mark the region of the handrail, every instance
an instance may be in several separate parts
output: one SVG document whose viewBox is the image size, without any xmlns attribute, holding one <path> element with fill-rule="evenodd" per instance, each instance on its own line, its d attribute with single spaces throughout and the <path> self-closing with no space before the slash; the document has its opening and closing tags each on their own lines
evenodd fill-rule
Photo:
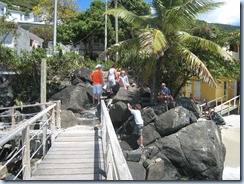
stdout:
<svg viewBox="0 0 244 184">
<path fill-rule="evenodd" d="M 132 176 L 129 169 L 126 161 L 123 154 L 116 135 L 114 128 L 104 101 L 105 100 L 101 100 L 101 114 L 102 134 L 102 140 L 104 156 L 105 164 L 105 170 L 107 175 L 106 178 L 108 180 L 133 180 Z"/>
<path fill-rule="evenodd" d="M 240 95 L 237 96 L 219 105 L 214 108 L 215 112 L 217 112 L 221 114 L 222 114 L 225 109 L 229 110 L 227 112 L 229 116 L 231 110 L 234 110 L 230 108 L 233 106 L 234 107 L 238 106 L 237 107 L 238 107 L 238 111 L 239 113 L 240 105 Z M 237 103 L 236 102 L 239 98 L 239 103 L 237 106 Z M 225 105 L 229 106 L 226 108 L 224 108 Z M 218 109 L 220 108 L 220 109 L 218 112 L 217 109 Z M 233 101 L 233 105 L 232 103 Z"/>
<path fill-rule="evenodd" d="M 20 154 L 22 159 L 22 167 L 19 172 L 15 177 L 14 179 L 15 179 L 19 176 L 18 175 L 22 173 L 22 180 L 26 180 L 30 179 L 32 173 L 31 172 L 31 160 L 42 146 L 43 150 L 42 155 L 44 157 L 46 153 L 46 149 L 47 145 L 46 144 L 47 140 L 51 138 L 51 145 L 53 144 L 54 138 L 54 133 L 55 127 L 59 127 L 60 125 L 60 116 L 59 118 L 60 109 L 58 109 L 60 106 L 60 101 L 56 101 L 55 103 L 53 102 L 49 102 L 45 104 L 41 104 L 42 107 L 43 107 L 42 111 L 37 114 L 29 119 L 28 120 L 24 120 L 18 123 L 18 126 L 17 126 L 6 134 L 4 137 L 0 138 L 0 146 L 3 146 L 10 141 L 14 140 L 16 136 L 17 136 L 21 135 L 22 139 L 21 148 L 19 144 L 19 147 L 17 153 L 16 153 L 9 159 L 7 161 L 0 169 L 0 173 L 4 168 L 6 168 L 9 163 Z M 37 122 L 41 122 L 41 127 L 39 128 L 43 130 L 41 131 L 42 135 L 42 144 L 40 144 L 39 148 L 36 149 L 32 155 L 30 155 L 31 151 L 31 146 L 30 141 L 36 136 L 39 134 L 35 133 L 30 138 L 30 132 L 31 126 L 32 126 Z M 7 108 L 3 108 L 6 109 L 14 109 L 11 107 Z M 50 132 L 48 136 L 46 136 L 47 132 L 48 131 Z M 36 104 L 34 105 L 39 106 L 40 104 Z M 45 106 L 48 105 L 48 107 Z M 24 107 L 26 106 L 21 106 Z M 41 130 L 36 130 L 39 131 Z"/>
<path fill-rule="evenodd" d="M 223 95 L 223 96 L 217 98 L 206 103 L 205 103 L 199 105 L 200 109 L 200 115 L 202 115 L 203 111 L 203 107 L 208 105 L 212 103 L 213 102 L 215 102 L 215 106 L 217 106 L 220 98 L 220 103 L 222 104 L 225 97 L 226 99 L 227 95 Z"/>
</svg>

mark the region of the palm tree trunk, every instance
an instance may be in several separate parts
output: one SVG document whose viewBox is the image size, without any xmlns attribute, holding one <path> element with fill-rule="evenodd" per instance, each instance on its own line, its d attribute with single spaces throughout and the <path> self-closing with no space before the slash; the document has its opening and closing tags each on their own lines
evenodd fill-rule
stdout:
<svg viewBox="0 0 244 184">
<path fill-rule="evenodd" d="M 160 61 L 160 57 L 156 60 L 155 64 L 155 68 L 152 81 L 151 86 L 150 102 L 150 104 L 152 107 L 155 103 L 156 93 L 157 95 L 156 91 L 156 87 L 157 81 L 159 75 Z"/>
</svg>

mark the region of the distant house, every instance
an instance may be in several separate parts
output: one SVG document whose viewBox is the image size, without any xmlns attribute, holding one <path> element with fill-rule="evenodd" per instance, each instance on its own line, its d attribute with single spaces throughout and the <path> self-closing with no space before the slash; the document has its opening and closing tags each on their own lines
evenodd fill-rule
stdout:
<svg viewBox="0 0 244 184">
<path fill-rule="evenodd" d="M 41 20 L 41 16 L 37 16 L 30 12 L 28 16 L 24 12 L 13 10 L 8 9 L 7 4 L 4 3 L 0 1 L 0 17 L 5 16 L 7 21 L 15 23 L 19 26 L 16 32 L 11 32 L 5 35 L 0 35 L 0 42 L 1 40 L 3 46 L 9 47 L 17 50 L 18 56 L 21 52 L 21 50 L 25 50 L 29 51 L 33 49 L 34 48 L 42 47 L 42 44 L 44 40 L 26 30 L 27 29 L 31 26 L 31 27 L 35 27 L 35 26 L 44 24 L 45 23 Z M 6 38 L 4 37 L 7 36 Z"/>
<path fill-rule="evenodd" d="M 193 77 L 184 88 L 184 90 L 185 96 L 189 97 L 191 93 L 192 93 L 194 97 L 198 100 L 202 100 L 205 99 L 208 101 L 210 101 L 223 96 L 226 95 L 226 99 L 224 100 L 228 100 L 238 95 L 240 95 L 240 81 L 235 80 L 231 80 L 227 78 L 223 78 L 221 79 L 219 84 L 218 84 L 217 88 L 212 87 L 206 83 L 201 82 L 197 77 Z M 239 61 L 240 61 L 240 46 L 233 46 L 231 45 L 226 48 L 222 48 L 225 49 L 231 54 L 233 58 Z"/>
<path fill-rule="evenodd" d="M 27 30 L 24 29 L 20 27 L 19 26 L 17 30 L 14 34 L 14 32 L 10 32 L 7 36 L 2 43 L 2 45 L 7 47 L 12 48 L 16 50 L 18 55 L 20 55 L 22 49 L 23 50 L 30 51 L 34 48 L 38 48 L 38 47 L 42 48 L 42 43 L 43 45 L 44 40 L 37 36 L 38 35 L 33 34 Z M 2 41 L 5 36 L 6 35 L 2 35 L 1 37 L 0 35 L 0 41 Z"/>
<path fill-rule="evenodd" d="M 18 11 L 14 10 L 8 9 L 7 4 L 4 3 L 0 1 L 0 17 L 3 16 L 7 17 L 6 18 L 6 21 L 9 21 L 17 23 L 21 25 L 21 24 L 25 25 L 32 24 L 41 25 L 45 23 L 42 19 L 42 16 L 32 14 L 34 13 L 32 12 L 30 12 L 27 16 L 25 12 Z"/>
</svg>

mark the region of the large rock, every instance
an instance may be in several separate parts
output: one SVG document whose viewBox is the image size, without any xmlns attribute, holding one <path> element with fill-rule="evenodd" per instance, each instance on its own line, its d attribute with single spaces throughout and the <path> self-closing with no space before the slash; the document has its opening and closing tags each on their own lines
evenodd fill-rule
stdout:
<svg viewBox="0 0 244 184">
<path fill-rule="evenodd" d="M 73 77 L 73 83 L 76 83 L 80 80 L 84 82 L 88 81 L 88 82 L 92 83 L 92 79 L 91 79 L 90 75 L 92 72 L 92 70 L 87 68 L 82 67 L 76 70 L 75 71 Z"/>
<path fill-rule="evenodd" d="M 179 98 L 175 99 L 175 106 L 181 106 L 193 112 L 198 119 L 200 116 L 200 111 L 196 104 L 189 99 L 190 98 L 184 97 Z"/>
<path fill-rule="evenodd" d="M 222 116 L 219 114 L 213 111 L 211 111 L 210 116 L 211 120 L 213 120 L 216 124 L 217 125 L 225 125 L 226 123 Z"/>
<path fill-rule="evenodd" d="M 150 123 L 154 121 L 157 117 L 157 116 L 154 112 L 153 108 L 149 107 L 146 107 L 142 109 L 141 112 L 142 117 L 144 121 L 144 126 L 145 126 Z"/>
<path fill-rule="evenodd" d="M 165 175 L 164 172 L 164 164 L 163 160 L 159 158 L 160 159 L 156 159 L 155 162 L 154 162 L 147 167 L 147 175 L 146 179 L 149 180 L 161 180 L 163 179 Z"/>
<path fill-rule="evenodd" d="M 115 126 L 119 127 L 120 126 L 128 119 L 131 115 L 130 111 L 128 109 L 127 104 L 121 101 L 120 101 L 116 103 L 110 108 L 109 113 L 111 120 Z"/>
<path fill-rule="evenodd" d="M 84 111 L 87 104 L 88 103 L 90 103 L 88 96 L 87 88 L 83 86 L 78 85 L 76 86 L 69 86 L 64 89 L 58 93 L 53 96 L 49 99 L 50 101 L 61 100 L 61 109 L 64 110 L 70 110 L 76 113 L 81 112 L 83 109 Z"/>
<path fill-rule="evenodd" d="M 154 124 L 155 123 L 151 123 L 143 127 L 143 142 L 144 146 L 146 146 L 152 143 L 156 140 L 162 137 L 160 135 L 156 130 L 156 128 Z"/>
<path fill-rule="evenodd" d="M 213 121 L 200 120 L 196 123 L 193 123 L 182 129 L 176 133 L 162 138 L 154 143 L 161 151 L 172 163 L 176 167 L 178 171 L 182 176 L 186 176 L 190 179 L 197 180 L 221 180 L 223 172 L 225 155 L 226 152 L 225 147 L 222 142 L 220 129 L 217 126 Z"/>
<path fill-rule="evenodd" d="M 182 128 L 190 124 L 189 112 L 190 111 L 180 106 L 173 109 L 171 109 L 157 117 L 156 122 L 155 120 L 155 125 L 157 129 L 161 136 L 164 136 L 169 135 L 176 132 Z"/>
<path fill-rule="evenodd" d="M 73 112 L 69 110 L 62 110 L 61 117 L 61 128 L 67 129 L 66 128 L 72 127 L 78 124 L 78 122 L 77 118 Z"/>
<path fill-rule="evenodd" d="M 139 163 L 127 161 L 127 164 L 131 173 L 133 180 L 145 180 L 146 176 L 146 171 L 144 167 Z"/>
<path fill-rule="evenodd" d="M 129 87 L 128 90 L 124 89 L 125 88 L 120 88 L 116 95 L 115 95 L 113 99 L 113 103 L 115 103 L 121 101 L 125 103 L 131 103 L 132 105 L 136 103 L 138 103 L 139 99 L 139 94 L 140 94 L 139 90 L 135 87 Z"/>
</svg>

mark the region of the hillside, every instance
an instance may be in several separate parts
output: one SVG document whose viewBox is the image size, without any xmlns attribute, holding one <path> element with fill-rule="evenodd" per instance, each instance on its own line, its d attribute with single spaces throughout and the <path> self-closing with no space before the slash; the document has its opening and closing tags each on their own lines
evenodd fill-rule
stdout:
<svg viewBox="0 0 244 184">
<path fill-rule="evenodd" d="M 0 1 L 5 3 L 8 4 L 8 5 L 10 9 L 19 10 L 24 12 L 28 12 L 28 10 L 30 10 L 35 6 L 38 4 L 39 0 L 0 0 Z M 209 23 L 212 24 L 219 28 L 220 30 L 229 32 L 236 31 L 238 28 L 240 31 L 240 26 L 235 26 L 223 24 L 213 23 Z M 22 7 L 19 9 L 12 5 L 16 5 Z M 205 21 L 197 20 L 198 23 L 203 22 Z"/>
<path fill-rule="evenodd" d="M 238 28 L 240 31 L 240 26 L 236 26 L 228 25 L 224 24 L 212 23 L 214 25 L 220 29 L 220 30 L 230 32 L 236 31 Z"/>
<path fill-rule="evenodd" d="M 30 10 L 35 6 L 37 5 L 39 0 L 0 0 L 2 2 L 7 4 L 9 9 L 24 11 L 26 10 Z M 14 6 L 20 6 L 21 8 L 19 9 L 16 7 Z"/>
</svg>

